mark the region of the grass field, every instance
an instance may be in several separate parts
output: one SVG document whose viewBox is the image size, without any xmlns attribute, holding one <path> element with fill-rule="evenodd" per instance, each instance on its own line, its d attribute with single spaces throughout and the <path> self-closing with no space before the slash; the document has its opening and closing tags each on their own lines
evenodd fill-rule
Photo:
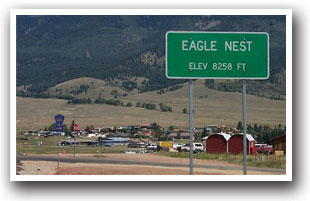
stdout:
<svg viewBox="0 0 310 201">
<path fill-rule="evenodd" d="M 29 136 L 27 141 L 17 141 L 16 149 L 17 153 L 36 154 L 58 154 L 58 147 L 57 145 L 58 137 L 56 136 L 46 138 L 42 137 L 34 136 Z M 286 165 L 286 156 L 264 155 L 247 155 L 248 166 L 257 167 L 265 167 L 272 168 L 285 169 Z M 98 158 L 104 158 L 106 153 L 120 153 L 124 154 L 128 150 L 133 150 L 137 152 L 144 150 L 143 148 L 129 148 L 126 146 L 104 147 L 98 146 L 77 146 L 75 150 L 75 154 L 94 154 Z M 218 153 L 220 154 L 204 153 L 197 153 L 193 155 L 195 159 L 211 160 L 226 161 L 232 163 L 239 164 L 243 164 L 243 155 L 241 154 L 236 155 L 234 154 Z M 156 154 L 176 158 L 189 158 L 189 153 L 179 152 L 167 152 L 162 151 L 153 154 Z M 60 146 L 60 154 L 74 154 L 74 146 Z M 60 137 L 60 141 L 66 140 L 64 137 Z M 83 138 L 77 138 L 77 142 L 83 140 Z M 43 143 L 38 147 L 38 141 Z M 89 138 L 85 138 L 84 140 L 89 140 Z M 23 136 L 18 135 L 19 138 Z"/>
<path fill-rule="evenodd" d="M 276 168 L 281 169 L 285 169 L 286 167 L 286 158 L 285 156 L 265 155 L 248 155 L 247 158 L 247 164 L 248 166 L 257 167 Z M 194 154 L 194 158 L 197 159 L 214 160 L 218 160 L 225 161 L 237 164 L 243 164 L 243 155 L 241 154 L 232 154 L 220 153 L 216 154 L 210 153 L 200 153 L 198 154 Z M 160 152 L 157 154 L 160 154 L 166 156 L 180 158 L 189 158 L 189 153 L 180 152 Z"/>
<path fill-rule="evenodd" d="M 188 128 L 188 114 L 183 114 L 183 108 L 188 108 L 189 101 L 188 94 L 188 84 L 184 84 L 184 87 L 175 91 L 170 91 L 160 95 L 155 91 L 130 95 L 118 98 L 124 103 L 131 102 L 134 107 L 128 107 L 114 106 L 103 104 L 77 105 L 67 104 L 67 100 L 25 98 L 17 97 L 17 120 L 17 132 L 31 130 L 37 130 L 54 123 L 54 116 L 59 113 L 65 116 L 65 124 L 70 125 L 72 120 L 79 124 L 80 128 L 84 128 L 88 125 L 93 125 L 98 128 L 107 125 L 124 126 L 136 124 L 157 122 L 163 127 L 168 127 L 171 125 L 176 125 L 181 128 Z M 230 126 L 236 126 L 238 121 L 242 119 L 242 94 L 231 92 L 222 92 L 206 88 L 203 80 L 199 80 L 193 83 L 194 127 L 202 127 L 208 124 L 224 124 Z M 285 125 L 285 101 L 277 101 L 251 95 L 247 95 L 247 109 L 248 123 L 254 123 L 268 125 L 275 125 L 280 124 Z M 157 110 L 150 110 L 135 107 L 136 102 L 147 102 L 157 104 Z M 163 103 L 173 108 L 173 112 L 160 112 L 158 104 Z M 78 84 L 94 82 L 93 87 L 104 83 L 97 83 L 91 78 L 80 78 Z M 63 89 L 69 87 L 68 89 L 76 84 L 77 80 L 73 80 L 73 85 L 67 82 Z M 95 87 L 88 93 L 93 93 L 98 89 Z M 106 92 L 112 89 L 106 86 Z"/>
<path fill-rule="evenodd" d="M 26 141 L 17 141 L 16 148 L 17 153 L 38 154 L 57 154 L 58 152 L 58 136 L 54 136 L 46 138 L 44 137 L 32 136 L 28 136 Z M 91 154 L 112 153 L 124 153 L 129 148 L 126 146 L 108 147 L 80 145 L 76 146 L 76 154 Z M 73 154 L 74 152 L 74 146 L 61 146 L 60 149 L 60 153 L 62 153 L 64 149 L 66 154 Z M 97 140 L 97 138 L 81 138 L 77 137 L 76 140 L 79 141 L 93 140 Z M 66 140 L 63 136 L 60 136 L 59 139 L 60 142 Z M 17 136 L 20 137 L 25 137 L 18 134 Z M 137 149 L 135 150 L 139 151 L 142 149 Z M 38 143 L 38 141 L 43 143 L 42 144 Z M 40 146 L 37 145 L 40 144 Z"/>
</svg>

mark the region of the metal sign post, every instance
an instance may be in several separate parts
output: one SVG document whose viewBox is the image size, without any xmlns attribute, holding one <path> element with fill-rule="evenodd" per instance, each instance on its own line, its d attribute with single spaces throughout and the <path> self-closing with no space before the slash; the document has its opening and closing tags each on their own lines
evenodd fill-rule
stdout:
<svg viewBox="0 0 310 201">
<path fill-rule="evenodd" d="M 76 136 L 78 132 L 78 124 L 74 124 L 74 156 L 75 158 L 76 150 Z"/>
<path fill-rule="evenodd" d="M 168 31 L 166 34 L 166 77 L 169 79 L 189 79 L 189 88 L 190 112 L 189 116 L 190 132 L 190 174 L 193 175 L 193 124 L 192 79 L 243 79 L 243 123 L 244 129 L 243 144 L 244 174 L 247 175 L 247 159 L 246 115 L 246 79 L 255 80 L 265 80 L 269 78 L 269 35 L 265 32 L 208 32 Z"/>
<path fill-rule="evenodd" d="M 56 121 L 55 127 L 55 131 L 57 131 L 58 137 L 57 144 L 58 142 L 58 149 L 57 153 L 58 157 L 57 162 L 57 166 L 59 169 L 60 153 L 60 132 L 63 132 L 64 130 L 64 126 L 63 124 L 64 120 L 64 116 L 59 114 L 55 116 L 55 123 Z"/>
<path fill-rule="evenodd" d="M 243 80 L 243 93 L 242 95 L 243 99 L 242 104 L 243 102 L 243 174 L 246 175 L 247 175 L 247 145 L 246 141 L 247 142 L 246 121 L 247 116 L 246 107 L 246 80 Z"/>
<path fill-rule="evenodd" d="M 58 154 L 57 163 L 57 168 L 59 168 L 60 154 L 60 138 L 59 140 L 60 133 L 58 133 L 58 141 L 57 139 L 58 145 L 58 152 L 57 150 Z"/>
<path fill-rule="evenodd" d="M 189 119 L 190 135 L 190 175 L 193 175 L 193 103 L 192 86 L 192 79 L 190 79 L 189 82 Z"/>
<path fill-rule="evenodd" d="M 75 158 L 76 150 L 76 135 L 75 133 L 74 140 L 74 156 Z"/>
</svg>

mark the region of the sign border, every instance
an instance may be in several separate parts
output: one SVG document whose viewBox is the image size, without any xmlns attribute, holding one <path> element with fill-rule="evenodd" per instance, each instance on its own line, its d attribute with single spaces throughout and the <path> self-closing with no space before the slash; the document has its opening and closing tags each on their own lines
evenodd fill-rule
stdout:
<svg viewBox="0 0 310 201">
<path fill-rule="evenodd" d="M 216 31 L 167 31 L 165 35 L 165 60 L 166 58 L 165 65 L 165 74 L 168 79 L 229 79 L 248 80 L 265 80 L 269 79 L 270 75 L 270 41 L 269 43 L 270 39 L 268 32 L 244 32 Z M 265 34 L 267 37 L 267 76 L 265 77 L 247 77 L 243 78 L 237 77 L 182 77 L 168 76 L 168 39 L 167 41 L 169 32 L 170 33 L 210 33 L 229 34 Z"/>
</svg>

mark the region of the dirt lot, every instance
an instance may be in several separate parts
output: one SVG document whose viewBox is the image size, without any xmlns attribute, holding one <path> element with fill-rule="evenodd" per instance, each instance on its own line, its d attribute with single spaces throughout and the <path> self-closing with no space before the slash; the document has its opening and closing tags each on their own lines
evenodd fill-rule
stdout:
<svg viewBox="0 0 310 201">
<path fill-rule="evenodd" d="M 143 161 L 154 162 L 170 163 L 185 164 L 189 164 L 189 159 L 185 158 L 174 158 L 166 156 L 164 156 L 156 154 L 104 154 L 104 158 L 108 159 L 127 160 Z M 194 164 L 199 165 L 210 165 L 229 166 L 239 166 L 241 165 L 231 163 L 224 161 L 208 160 L 194 159 Z"/>
<path fill-rule="evenodd" d="M 137 165 L 129 165 L 97 164 L 73 163 L 61 163 L 60 168 L 57 168 L 57 162 L 39 161 L 21 161 L 23 169 L 18 173 L 21 175 L 188 175 L 189 171 L 188 168 L 170 167 L 157 167 Z M 197 175 L 242 175 L 242 170 L 218 170 L 214 169 L 194 168 L 194 174 Z M 271 173 L 268 173 L 252 171 L 248 171 L 248 174 L 254 175 L 269 174 Z"/>
<path fill-rule="evenodd" d="M 87 157 L 87 158 L 92 157 L 101 157 L 105 159 L 123 160 L 130 161 L 154 162 L 169 163 L 185 164 L 189 164 L 189 159 L 185 158 L 174 158 L 157 154 L 131 154 L 113 153 L 110 153 L 106 154 L 96 154 L 98 155 L 90 154 L 77 154 L 76 157 L 84 158 Z M 199 165 L 211 165 L 228 166 L 232 166 L 236 167 L 241 165 L 231 163 L 224 161 L 210 160 L 194 159 L 194 164 Z M 64 154 L 66 155 L 61 155 L 61 157 L 67 157 L 72 158 L 74 154 Z M 44 154 L 47 156 L 58 156 L 55 154 Z M 35 155 L 33 154 L 27 154 L 30 155 Z"/>
<path fill-rule="evenodd" d="M 166 167 L 142 165 L 131 165 L 109 164 L 76 163 L 68 163 L 60 162 L 60 168 L 57 168 L 57 162 L 39 161 L 21 161 L 21 168 L 18 174 L 25 175 L 99 175 L 189 175 L 189 167 Z M 174 158 L 153 154 L 137 154 L 133 155 L 123 154 L 106 154 L 103 157 L 107 159 L 139 161 L 179 163 L 188 164 L 188 159 Z M 243 170 L 222 170 L 207 168 L 194 168 L 194 174 L 201 175 L 221 175 L 225 174 L 230 175 L 243 175 Z M 228 166 L 234 167 L 238 165 L 222 161 L 200 160 L 194 160 L 194 164 Z M 256 175 L 271 174 L 277 174 L 273 173 L 254 171 L 248 171 L 248 174 Z M 85 158 L 86 157 L 93 157 L 93 155 L 78 155 L 77 157 Z M 64 157 L 72 157 L 72 155 L 65 155 Z"/>
</svg>

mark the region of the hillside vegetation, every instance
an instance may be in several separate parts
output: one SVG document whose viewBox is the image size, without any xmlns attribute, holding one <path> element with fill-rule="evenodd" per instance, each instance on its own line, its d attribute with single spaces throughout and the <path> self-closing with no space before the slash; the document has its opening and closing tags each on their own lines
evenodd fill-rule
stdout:
<svg viewBox="0 0 310 201">
<path fill-rule="evenodd" d="M 84 77 L 83 78 L 79 78 L 64 82 L 55 86 L 50 88 L 47 90 L 50 95 L 68 95 L 79 98 L 88 98 L 95 99 L 99 97 L 111 98 L 115 96 L 118 96 L 126 94 L 126 91 L 116 86 L 112 86 L 106 83 L 105 81 L 97 79 Z"/>
<path fill-rule="evenodd" d="M 144 123 L 156 122 L 164 127 L 176 125 L 182 128 L 188 128 L 188 85 L 187 80 L 179 80 L 167 79 L 165 75 L 165 33 L 172 30 L 177 31 L 230 31 L 253 32 L 267 32 L 270 37 L 270 77 L 267 81 L 247 81 L 248 97 L 248 122 L 253 124 L 272 125 L 285 124 L 286 72 L 285 16 L 172 16 L 42 16 L 25 16 L 19 15 L 17 19 L 17 64 L 16 68 L 17 94 L 17 125 L 18 131 L 44 128 L 54 122 L 54 115 L 60 113 L 66 116 L 65 123 L 70 124 L 72 120 L 79 124 L 82 128 L 92 124 L 98 127 L 105 125 L 123 126 Z M 194 127 L 202 127 L 208 124 L 225 124 L 229 126 L 236 126 L 242 115 L 241 82 L 229 80 L 198 80 L 193 83 L 194 103 Z"/>
<path fill-rule="evenodd" d="M 18 131 L 44 128 L 44 127 L 53 123 L 55 114 L 62 113 L 65 117 L 65 123 L 69 125 L 73 119 L 83 128 L 90 124 L 99 127 L 106 125 L 122 126 L 156 122 L 165 128 L 171 125 L 176 125 L 182 128 L 188 128 L 188 113 L 184 113 L 183 109 L 189 106 L 188 85 L 186 82 L 182 88 L 160 94 L 160 90 L 142 93 L 133 93 L 126 96 L 119 96 L 116 98 L 126 105 L 129 101 L 133 106 L 116 106 L 105 104 L 68 104 L 66 100 L 25 98 L 17 97 L 17 125 Z M 195 127 L 202 127 L 208 124 L 225 124 L 233 127 L 237 125 L 238 121 L 242 119 L 242 94 L 234 92 L 222 92 L 205 87 L 203 79 L 193 82 L 194 124 Z M 276 125 L 280 124 L 285 125 L 285 101 L 277 101 L 251 95 L 247 95 L 248 123 L 254 124 L 255 123 L 265 125 Z M 98 92 L 101 87 L 108 91 L 112 89 L 99 80 L 88 78 L 81 78 L 58 85 L 58 87 L 49 89 L 49 91 L 56 90 L 56 88 L 66 89 L 79 85 L 93 84 L 87 92 L 87 96 L 94 92 Z M 140 107 L 135 107 L 137 102 L 153 103 L 157 106 L 155 110 L 151 110 Z M 172 108 L 172 112 L 161 112 L 159 105 L 161 103 Z M 120 88 L 114 87 L 117 91 L 121 92 Z M 110 98 L 115 98 L 108 94 Z"/>
<path fill-rule="evenodd" d="M 182 83 L 186 80 L 170 80 L 165 77 L 165 33 L 170 30 L 203 31 L 232 31 L 255 32 L 268 32 L 270 37 L 270 65 L 271 75 L 269 81 L 254 81 L 249 83 L 249 87 L 252 87 L 253 94 L 266 97 L 278 96 L 285 97 L 285 80 L 281 79 L 285 76 L 285 46 L 285 16 L 174 16 L 169 16 L 17 16 L 17 86 L 28 86 L 24 89 L 31 97 L 38 97 L 47 92 L 48 89 L 66 81 L 82 77 L 90 77 L 102 80 L 108 83 L 118 80 L 122 80 L 122 88 L 130 92 L 134 91 L 145 92 L 162 89 Z M 214 89 L 224 91 L 239 91 L 238 87 L 231 87 L 227 90 L 224 85 L 214 86 Z M 142 77 L 145 81 L 139 84 L 133 78 Z M 265 94 L 266 90 L 272 91 Z M 90 98 L 94 97 L 90 94 Z"/>
</svg>

